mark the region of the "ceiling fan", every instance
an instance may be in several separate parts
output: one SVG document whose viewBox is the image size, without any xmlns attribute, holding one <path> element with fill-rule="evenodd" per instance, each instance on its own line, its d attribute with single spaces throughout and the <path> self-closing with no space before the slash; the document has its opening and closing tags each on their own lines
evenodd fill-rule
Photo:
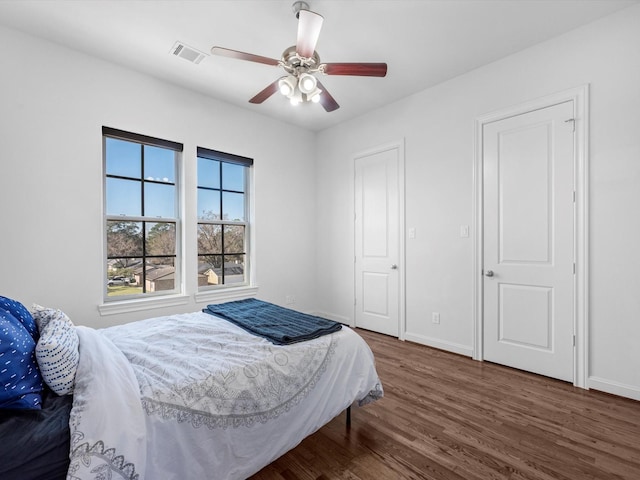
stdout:
<svg viewBox="0 0 640 480">
<path fill-rule="evenodd" d="M 293 10 L 298 20 L 297 43 L 285 50 L 279 60 L 271 58 L 216 46 L 211 49 L 212 54 L 274 66 L 283 68 L 286 74 L 273 82 L 248 101 L 254 104 L 261 104 L 278 91 L 290 99 L 292 104 L 308 102 L 320 103 L 327 112 L 337 110 L 340 106 L 315 76 L 316 73 L 333 75 L 384 77 L 387 72 L 387 63 L 321 63 L 320 58 L 315 49 L 323 22 L 323 16 L 309 10 L 309 5 L 303 1 L 296 1 L 293 5 Z"/>
</svg>

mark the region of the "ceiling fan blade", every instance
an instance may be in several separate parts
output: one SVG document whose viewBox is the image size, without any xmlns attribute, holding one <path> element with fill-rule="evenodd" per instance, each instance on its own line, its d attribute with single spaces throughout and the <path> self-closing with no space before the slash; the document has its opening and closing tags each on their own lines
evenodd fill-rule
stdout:
<svg viewBox="0 0 640 480">
<path fill-rule="evenodd" d="M 262 103 L 279 90 L 278 83 L 280 79 L 277 79 L 249 100 L 250 103 L 256 104 L 260 104 Z"/>
<path fill-rule="evenodd" d="M 323 22 L 323 17 L 317 13 L 306 10 L 300 10 L 298 15 L 299 15 L 296 49 L 296 51 L 300 57 L 310 58 L 313 56 Z"/>
<path fill-rule="evenodd" d="M 215 46 L 211 48 L 211 53 L 214 55 L 222 56 L 236 59 L 249 61 L 268 65 L 277 66 L 279 65 L 279 60 L 274 59 L 267 57 L 256 55 L 235 50 L 229 49 L 222 47 Z"/>
<path fill-rule="evenodd" d="M 328 75 L 338 75 L 361 76 L 385 77 L 387 72 L 387 63 L 327 63 L 322 65 L 321 66 L 323 72 Z"/>
<path fill-rule="evenodd" d="M 338 109 L 339 105 L 333 97 L 329 93 L 323 85 L 318 81 L 317 84 L 318 88 L 322 90 L 322 92 L 320 95 L 320 102 L 326 112 L 331 112 Z"/>
</svg>

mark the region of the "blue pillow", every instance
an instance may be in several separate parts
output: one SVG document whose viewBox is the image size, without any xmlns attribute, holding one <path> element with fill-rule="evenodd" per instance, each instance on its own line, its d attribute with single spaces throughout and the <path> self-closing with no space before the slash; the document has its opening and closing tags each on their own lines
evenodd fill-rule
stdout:
<svg viewBox="0 0 640 480">
<path fill-rule="evenodd" d="M 12 316 L 20 321 L 30 334 L 37 343 L 38 337 L 38 331 L 37 326 L 31 314 L 24 306 L 24 305 L 17 301 L 0 295 L 0 309 L 3 309 L 9 312 Z"/>
<path fill-rule="evenodd" d="M 21 322 L 17 319 L 7 310 L 0 308 L 0 408 L 7 409 L 41 409 L 41 394 L 43 386 L 42 378 L 38 367 L 35 352 L 36 342 Z"/>
</svg>

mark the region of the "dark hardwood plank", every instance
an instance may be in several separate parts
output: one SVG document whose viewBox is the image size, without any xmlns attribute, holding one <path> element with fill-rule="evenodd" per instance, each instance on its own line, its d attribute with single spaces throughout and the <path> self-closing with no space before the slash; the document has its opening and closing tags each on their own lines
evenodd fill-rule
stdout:
<svg viewBox="0 0 640 480">
<path fill-rule="evenodd" d="M 384 399 L 365 407 L 352 409 L 352 426 L 347 430 L 344 415 L 339 416 L 292 450 L 253 476 L 252 480 L 326 480 L 341 479 L 358 480 L 381 479 L 495 480 L 640 480 L 640 402 L 599 392 L 578 389 L 567 383 L 485 362 L 477 362 L 465 357 L 362 330 L 357 330 L 372 348 L 385 392 Z"/>
</svg>

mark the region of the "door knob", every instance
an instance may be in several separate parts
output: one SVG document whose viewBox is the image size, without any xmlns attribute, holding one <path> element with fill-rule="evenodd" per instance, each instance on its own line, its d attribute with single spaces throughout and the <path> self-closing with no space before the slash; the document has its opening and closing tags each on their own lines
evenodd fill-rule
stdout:
<svg viewBox="0 0 640 480">
<path fill-rule="evenodd" d="M 398 268 L 397 264 L 392 264 L 391 267 L 392 270 L 396 270 Z"/>
<path fill-rule="evenodd" d="M 485 276 L 489 277 L 493 277 L 494 276 L 494 272 L 492 270 L 488 270 L 485 272 Z"/>
</svg>

